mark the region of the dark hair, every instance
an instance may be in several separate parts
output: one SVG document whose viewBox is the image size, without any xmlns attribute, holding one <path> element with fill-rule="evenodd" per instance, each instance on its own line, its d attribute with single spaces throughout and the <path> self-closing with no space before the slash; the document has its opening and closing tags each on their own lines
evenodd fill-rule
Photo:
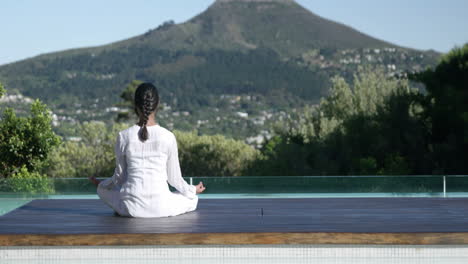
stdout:
<svg viewBox="0 0 468 264">
<path fill-rule="evenodd" d="M 153 84 L 149 83 L 141 83 L 137 88 L 135 92 L 135 112 L 139 117 L 140 119 L 138 123 L 141 127 L 138 133 L 139 137 L 141 141 L 146 141 L 148 138 L 148 131 L 146 126 L 148 121 L 149 115 L 156 110 L 159 103 L 159 94 L 157 88 Z"/>
</svg>

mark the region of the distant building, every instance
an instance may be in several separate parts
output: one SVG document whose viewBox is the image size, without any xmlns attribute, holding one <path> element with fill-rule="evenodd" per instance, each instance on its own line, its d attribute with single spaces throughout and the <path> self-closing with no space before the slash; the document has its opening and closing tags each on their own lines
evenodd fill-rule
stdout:
<svg viewBox="0 0 468 264">
<path fill-rule="evenodd" d="M 242 112 L 236 112 L 236 114 L 240 117 L 244 118 L 248 118 L 248 113 Z"/>
</svg>

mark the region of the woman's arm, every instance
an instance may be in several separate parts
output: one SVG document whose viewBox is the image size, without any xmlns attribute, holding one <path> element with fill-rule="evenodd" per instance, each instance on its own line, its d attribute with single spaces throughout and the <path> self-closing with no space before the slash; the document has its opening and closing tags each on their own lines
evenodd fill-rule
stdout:
<svg viewBox="0 0 468 264">
<path fill-rule="evenodd" d="M 182 178 L 180 166 L 178 157 L 178 153 L 177 142 L 174 135 L 172 138 L 168 155 L 167 166 L 167 170 L 168 180 L 169 184 L 176 188 L 177 190 L 185 196 L 192 199 L 195 198 L 197 193 L 195 185 L 190 185 Z"/>
<path fill-rule="evenodd" d="M 116 164 L 113 176 L 111 177 L 111 181 L 103 181 L 99 184 L 103 187 L 107 189 L 110 189 L 117 185 L 118 186 L 122 185 L 126 180 L 127 177 L 126 168 L 127 167 L 125 155 L 125 142 L 121 133 L 119 133 L 117 137 L 117 138 L 114 150 L 115 154 Z"/>
</svg>

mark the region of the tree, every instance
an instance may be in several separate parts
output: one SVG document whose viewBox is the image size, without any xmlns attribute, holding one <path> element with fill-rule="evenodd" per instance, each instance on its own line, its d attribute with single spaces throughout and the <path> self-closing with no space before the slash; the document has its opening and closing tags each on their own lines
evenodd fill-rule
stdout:
<svg viewBox="0 0 468 264">
<path fill-rule="evenodd" d="M 131 119 L 132 114 L 134 111 L 134 95 L 137 88 L 143 82 L 138 80 L 134 80 L 130 83 L 129 83 L 121 94 L 120 97 L 122 100 L 122 102 L 116 105 L 128 109 L 124 112 L 118 113 L 118 115 L 116 119 L 117 122 L 126 121 L 130 119 Z"/>
<path fill-rule="evenodd" d="M 31 104 L 31 115 L 27 117 L 17 117 L 13 109 L 10 108 L 4 109 L 3 116 L 0 120 L 0 177 L 2 178 L 0 182 L 0 190 L 10 192 L 47 193 L 51 193 L 55 190 L 45 175 L 39 173 L 47 164 L 48 157 L 53 148 L 60 144 L 60 137 L 56 135 L 52 130 L 51 123 L 52 120 L 50 112 L 46 105 L 37 100 Z M 6 91 L 0 82 L 0 99 Z"/>
<path fill-rule="evenodd" d="M 334 77 L 332 81 L 333 85 L 329 96 L 323 99 L 318 107 L 308 107 L 303 111 L 290 116 L 287 122 L 286 129 L 278 129 L 276 133 L 278 136 L 271 139 L 262 150 L 262 160 L 255 163 L 252 169 L 258 171 L 260 175 L 323 175 L 376 174 L 406 174 L 423 171 L 427 168 L 422 165 L 426 159 L 427 144 L 424 124 L 419 121 L 416 110 L 421 108 L 416 104 L 419 95 L 410 89 L 407 81 L 388 77 L 382 69 L 361 68 L 351 84 L 340 77 Z"/>
<path fill-rule="evenodd" d="M 377 114 L 377 108 L 384 104 L 388 97 L 395 93 L 410 93 L 410 89 L 407 80 L 388 77 L 383 68 L 360 67 L 355 75 L 352 83 L 350 85 L 342 76 L 336 76 L 331 79 L 332 85 L 329 96 L 322 99 L 318 107 L 305 107 L 303 112 L 292 116 L 289 120 L 286 131 L 284 132 L 298 138 L 303 138 L 305 142 L 315 139 L 325 138 L 329 134 L 341 126 L 344 121 L 351 117 L 359 114 L 369 116 Z"/>
<path fill-rule="evenodd" d="M 335 158 L 345 174 L 374 174 L 395 175 L 424 174 L 431 173 L 432 167 L 427 155 L 428 151 L 427 128 L 417 115 L 411 110 L 413 105 L 417 102 L 418 94 L 399 92 L 389 96 L 382 105 L 378 106 L 375 114 L 367 115 L 362 113 L 351 116 L 343 122 L 342 129 L 338 130 L 325 141 L 326 145 L 330 151 L 330 156 Z"/>
<path fill-rule="evenodd" d="M 462 174 L 466 173 L 468 157 L 468 43 L 462 47 L 455 48 L 445 55 L 435 69 L 429 69 L 423 72 L 411 75 L 410 78 L 424 84 L 427 91 L 427 95 L 424 101 L 424 113 L 428 123 L 431 124 L 431 146 L 438 173 Z"/>
<path fill-rule="evenodd" d="M 51 113 L 47 106 L 36 99 L 31 105 L 31 115 L 27 117 L 17 117 L 13 109 L 9 108 L 4 110 L 2 119 L 0 121 L 0 157 L 0 175 L 3 177 L 9 177 L 24 166 L 29 172 L 39 171 L 46 165 L 48 156 L 54 147 L 60 144 L 61 140 L 52 130 L 51 124 L 52 120 Z M 4 89 L 0 86 L 3 94 Z"/>
<path fill-rule="evenodd" d="M 354 75 L 353 81 L 351 85 L 346 82 L 345 79 L 339 76 L 332 77 L 332 86 L 330 91 L 330 95 L 321 101 L 319 110 L 325 118 L 331 119 L 344 120 L 353 115 L 360 114 L 371 115 L 376 114 L 377 108 L 385 103 L 383 102 L 392 94 L 399 91 L 409 92 L 409 86 L 406 79 L 399 79 L 388 77 L 383 68 L 379 67 L 374 68 L 366 67 L 360 67 Z"/>
</svg>

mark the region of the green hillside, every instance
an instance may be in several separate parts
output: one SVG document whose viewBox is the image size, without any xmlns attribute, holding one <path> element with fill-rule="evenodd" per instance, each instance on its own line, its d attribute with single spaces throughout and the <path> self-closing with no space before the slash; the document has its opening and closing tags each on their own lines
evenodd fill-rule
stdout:
<svg viewBox="0 0 468 264">
<path fill-rule="evenodd" d="M 146 43 L 166 49 L 185 50 L 210 50 L 214 48 L 225 50 L 246 50 L 260 48 L 268 48 L 273 50 L 283 57 L 291 57 L 298 56 L 312 49 L 333 49 L 395 47 L 392 44 L 372 38 L 344 25 L 333 22 L 317 16 L 293 1 L 251 1 L 234 0 L 230 1 L 217 1 L 204 12 L 185 23 L 171 27 L 170 24 L 148 32 L 141 36 L 118 44 L 124 46 L 129 44 Z"/>
<path fill-rule="evenodd" d="M 317 103 L 328 90 L 330 77 L 337 73 L 350 77 L 359 65 L 382 65 L 387 68 L 390 74 L 419 70 L 435 64 L 439 55 L 433 52 L 425 52 L 403 48 L 368 36 L 349 27 L 317 16 L 291 0 L 218 0 L 204 12 L 181 24 L 167 22 L 138 36 L 99 47 L 68 50 L 39 56 L 0 67 L 0 79 L 10 91 L 18 91 L 26 96 L 42 99 L 61 115 L 83 120 L 110 118 L 104 110 L 118 103 L 120 93 L 128 83 L 135 79 L 154 82 L 160 87 L 163 101 L 173 110 L 189 112 L 185 119 L 167 119 L 177 128 L 189 128 L 202 121 L 222 117 L 213 115 L 213 111 L 220 111 L 224 113 L 247 112 L 254 118 L 260 111 L 273 110 L 284 111 L 304 104 Z M 206 128 L 204 132 L 225 132 L 230 130 L 229 126 L 214 125 Z M 262 127 L 246 125 L 243 136 L 257 134 Z M 253 100 L 226 100 L 236 95 L 257 99 Z"/>
</svg>

